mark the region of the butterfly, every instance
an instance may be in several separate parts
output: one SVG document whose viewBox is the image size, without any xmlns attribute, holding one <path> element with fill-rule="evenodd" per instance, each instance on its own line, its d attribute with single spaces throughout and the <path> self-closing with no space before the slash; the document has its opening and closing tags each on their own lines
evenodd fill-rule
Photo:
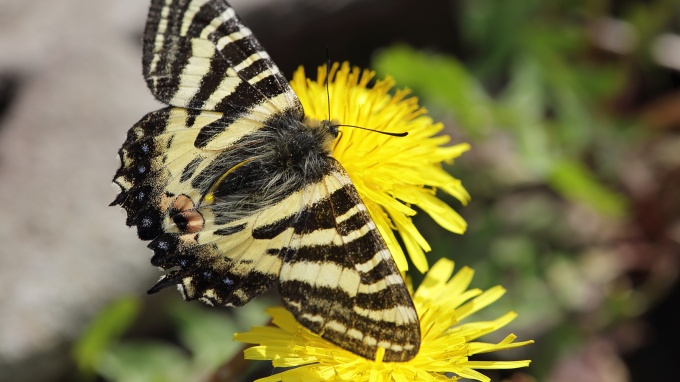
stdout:
<svg viewBox="0 0 680 382">
<path fill-rule="evenodd" d="M 154 97 L 169 106 L 146 115 L 130 129 L 119 154 L 121 164 L 113 179 L 120 192 L 112 203 L 126 210 L 128 226 L 136 226 L 139 239 L 150 240 L 151 263 L 168 271 L 148 292 L 152 293 L 176 284 L 186 300 L 199 299 L 211 305 L 241 306 L 276 284 L 284 307 L 305 327 L 336 345 L 365 358 L 374 359 L 379 346 L 385 349 L 384 361 L 408 361 L 417 354 L 420 344 L 420 323 L 409 292 L 387 246 L 343 166 L 332 156 L 333 141 L 338 139 L 338 124 L 306 118 L 300 101 L 280 71 L 231 6 L 224 0 L 152 0 L 143 40 L 143 75 Z"/>
</svg>

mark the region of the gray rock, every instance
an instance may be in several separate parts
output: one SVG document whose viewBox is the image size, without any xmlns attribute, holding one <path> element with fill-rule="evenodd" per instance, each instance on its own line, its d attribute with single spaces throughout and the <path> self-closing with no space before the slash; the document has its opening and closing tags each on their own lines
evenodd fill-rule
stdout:
<svg viewBox="0 0 680 382">
<path fill-rule="evenodd" d="M 55 2 L 16 0 L 4 0 L 0 5 L 0 76 L 17 84 L 15 93 L 0 122 L 0 239 L 0 290 L 4 291 L 0 305 L 0 381 L 46 380 L 48 375 L 65 367 L 57 359 L 67 357 L 66 345 L 74 339 L 97 310 L 122 293 L 143 293 L 150 279 L 159 275 L 148 263 L 149 251 L 132 230 L 125 227 L 123 211 L 108 206 L 117 192 L 110 182 L 118 165 L 116 153 L 129 127 L 147 112 L 159 107 L 146 89 L 141 73 L 139 36 L 144 22 L 147 4 L 136 0 L 105 2 L 74 0 Z"/>
</svg>

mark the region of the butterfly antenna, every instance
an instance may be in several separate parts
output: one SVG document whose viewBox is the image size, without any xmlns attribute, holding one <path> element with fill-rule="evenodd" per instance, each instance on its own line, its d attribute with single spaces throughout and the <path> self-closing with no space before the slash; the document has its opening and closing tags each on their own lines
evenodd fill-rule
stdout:
<svg viewBox="0 0 680 382">
<path fill-rule="evenodd" d="M 408 135 L 408 132 L 403 132 L 399 133 L 389 132 L 377 130 L 372 129 L 360 126 L 344 124 L 337 124 L 339 125 L 335 125 L 335 127 L 350 127 L 364 130 L 378 133 L 390 136 L 397 137 L 404 137 Z"/>
<path fill-rule="evenodd" d="M 328 119 L 330 122 L 331 118 L 331 110 L 330 99 L 329 82 L 331 59 L 330 61 L 329 49 L 330 48 L 326 47 L 326 71 L 325 82 L 327 97 Z"/>
<path fill-rule="evenodd" d="M 330 92 L 329 90 L 330 72 L 331 63 L 328 46 L 326 49 L 326 71 L 325 82 L 327 97 L 328 115 L 328 119 L 330 122 L 331 118 Z M 378 133 L 390 136 L 397 137 L 404 137 L 408 135 L 408 132 L 397 133 L 381 131 L 363 127 L 354 125 L 342 124 L 333 125 L 334 128 L 341 127 L 350 127 L 364 130 Z"/>
</svg>

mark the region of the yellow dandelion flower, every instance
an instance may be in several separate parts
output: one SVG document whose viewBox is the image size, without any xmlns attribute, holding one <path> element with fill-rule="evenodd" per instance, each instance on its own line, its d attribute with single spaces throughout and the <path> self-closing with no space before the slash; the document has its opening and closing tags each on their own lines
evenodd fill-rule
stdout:
<svg viewBox="0 0 680 382">
<path fill-rule="evenodd" d="M 529 366 L 530 360 L 510 361 L 477 361 L 468 359 L 474 355 L 519 347 L 529 344 L 534 341 L 514 342 L 516 337 L 511 334 L 498 343 L 472 342 L 480 337 L 503 327 L 516 317 L 515 312 L 509 312 L 494 320 L 460 323 L 465 319 L 499 299 L 506 291 L 499 285 L 483 292 L 477 289 L 468 289 L 474 271 L 466 267 L 459 271 L 452 277 L 454 266 L 451 260 L 441 259 L 432 267 L 413 297 L 421 321 L 422 341 L 418 356 L 407 362 L 383 362 L 384 348 L 379 350 L 375 360 L 365 359 L 326 341 L 301 326 L 288 311 L 280 307 L 270 308 L 267 312 L 273 319 L 274 326 L 255 327 L 248 332 L 235 334 L 235 340 L 258 345 L 245 350 L 245 359 L 271 361 L 274 367 L 293 368 L 271 376 L 257 380 L 258 382 L 295 381 L 381 381 L 390 382 L 427 381 L 454 381 L 464 378 L 480 381 L 491 380 L 477 370 L 484 369 L 511 369 Z"/>
<path fill-rule="evenodd" d="M 441 190 L 455 197 L 464 204 L 469 200 L 469 195 L 458 180 L 449 175 L 441 166 L 442 162 L 451 162 L 470 148 L 467 143 L 443 147 L 451 138 L 444 135 L 437 135 L 443 128 L 442 123 L 434 123 L 414 97 L 407 97 L 409 90 L 398 90 L 393 95 L 389 93 L 396 83 L 390 78 L 379 80 L 369 87 L 375 73 L 367 70 L 361 70 L 346 63 L 334 63 L 329 73 L 330 117 L 338 123 L 359 126 L 376 130 L 397 133 L 408 132 L 408 137 L 398 138 L 354 128 L 341 128 L 341 134 L 335 144 L 333 155 L 347 171 L 391 251 L 400 270 L 407 271 L 406 258 L 396 239 L 393 230 L 399 232 L 407 251 L 417 269 L 423 272 L 429 268 L 424 253 L 431 248 L 410 220 L 416 213 L 413 207 L 417 206 L 432 217 L 436 222 L 449 231 L 460 233 L 466 230 L 466 223 L 459 214 L 435 195 L 436 190 Z M 329 119 L 328 96 L 326 89 L 326 70 L 324 65 L 318 69 L 317 81 L 308 80 L 302 67 L 294 75 L 291 85 L 299 97 L 307 115 L 318 120 Z"/>
</svg>

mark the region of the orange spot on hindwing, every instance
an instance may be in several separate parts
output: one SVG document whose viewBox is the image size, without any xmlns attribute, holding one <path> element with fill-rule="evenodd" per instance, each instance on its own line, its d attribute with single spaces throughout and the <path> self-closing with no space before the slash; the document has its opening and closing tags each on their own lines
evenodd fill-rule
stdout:
<svg viewBox="0 0 680 382">
<path fill-rule="evenodd" d="M 179 231 L 185 233 L 196 233 L 202 230 L 204 226 L 204 219 L 201 213 L 195 209 L 195 204 L 187 195 L 180 195 L 173 201 L 170 213 L 170 218 L 176 226 Z"/>
</svg>

